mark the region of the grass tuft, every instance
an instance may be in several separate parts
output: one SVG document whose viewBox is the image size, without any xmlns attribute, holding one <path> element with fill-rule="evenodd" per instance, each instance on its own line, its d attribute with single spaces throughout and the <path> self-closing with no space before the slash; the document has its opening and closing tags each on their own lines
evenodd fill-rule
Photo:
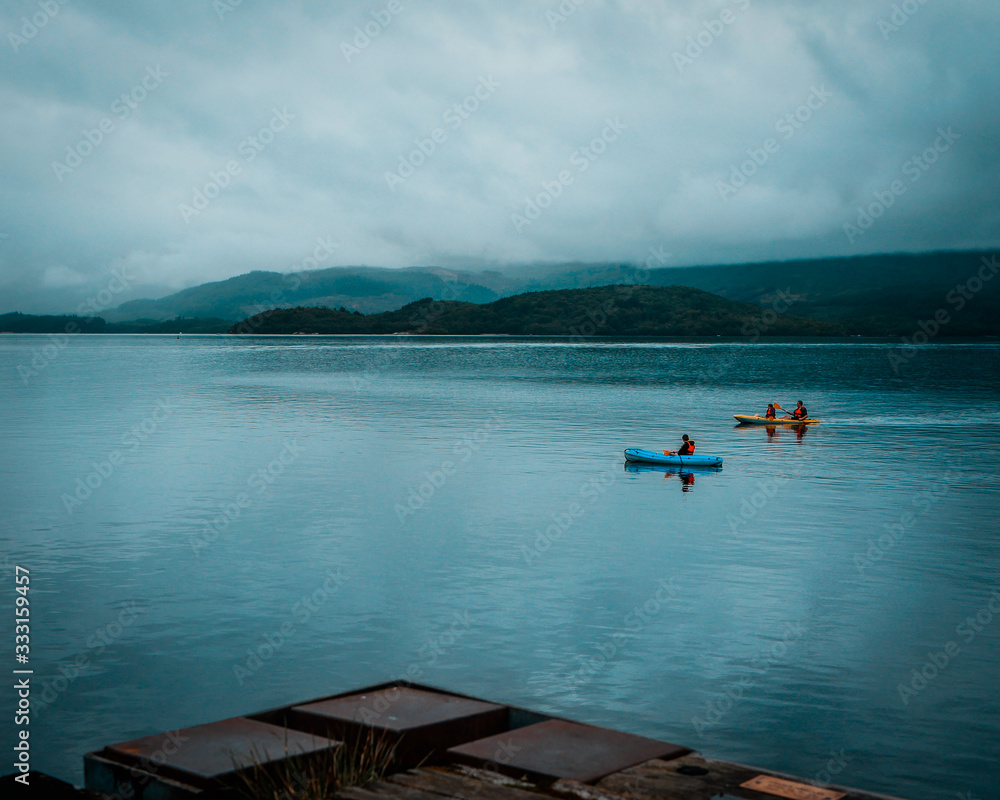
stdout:
<svg viewBox="0 0 1000 800">
<path fill-rule="evenodd" d="M 377 736 L 373 730 L 313 754 L 289 754 L 286 746 L 286 758 L 272 763 L 255 749 L 250 753 L 252 764 L 237 771 L 239 782 L 237 788 L 238 796 L 247 800 L 326 800 L 335 792 L 345 787 L 360 787 L 382 779 L 391 769 L 395 757 L 396 743 L 388 741 L 384 735 Z"/>
</svg>

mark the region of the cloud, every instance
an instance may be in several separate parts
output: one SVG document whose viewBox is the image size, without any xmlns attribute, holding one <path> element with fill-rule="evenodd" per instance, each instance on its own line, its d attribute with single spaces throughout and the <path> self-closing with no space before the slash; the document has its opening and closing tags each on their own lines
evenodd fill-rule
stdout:
<svg viewBox="0 0 1000 800">
<path fill-rule="evenodd" d="M 642 260 L 649 247 L 665 246 L 681 264 L 996 245 L 1000 74 L 993 55 L 1000 26 L 1000 8 L 986 0 L 909 2 L 916 11 L 892 32 L 879 22 L 891 19 L 894 5 L 850 0 L 833 5 L 775 0 L 476 2 L 390 2 L 322 9 L 296 3 L 254 4 L 155 6 L 128 3 L 64 4 L 28 37 L 38 3 L 15 0 L 0 11 L 3 58 L 0 101 L 7 110 L 0 137 L 4 158 L 0 285 L 6 297 L 27 299 L 47 287 L 100 287 L 118 263 L 142 262 L 142 278 L 131 291 L 151 294 L 258 269 L 289 269 L 307 255 L 317 235 L 336 239 L 340 264 L 489 266 L 542 261 Z M 863 237 L 850 242 L 843 228 L 949 125 L 962 136 Z M 780 145 L 733 196 L 718 188 L 771 137 Z M 511 221 L 566 171 L 574 178 L 526 227 Z M 778 124 L 805 104 L 816 87 L 831 97 L 786 139 Z M 601 135 L 610 118 L 628 126 L 583 168 L 572 160 Z M 397 183 L 388 178 L 407 163 L 413 171 Z"/>
<path fill-rule="evenodd" d="M 41 284 L 47 288 L 63 288 L 67 287 L 78 286 L 87 282 L 86 276 L 64 265 L 45 268 Z"/>
</svg>

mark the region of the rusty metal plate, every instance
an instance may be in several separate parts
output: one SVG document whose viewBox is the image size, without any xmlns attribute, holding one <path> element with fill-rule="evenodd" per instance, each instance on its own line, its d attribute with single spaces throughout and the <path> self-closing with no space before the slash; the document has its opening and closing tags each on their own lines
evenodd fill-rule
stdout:
<svg viewBox="0 0 1000 800">
<path fill-rule="evenodd" d="M 133 766 L 146 772 L 204 786 L 233 774 L 240 768 L 252 765 L 255 757 L 259 763 L 267 763 L 291 756 L 317 752 L 339 743 L 328 739 L 241 717 L 237 717 L 208 724 L 162 733 L 108 746 L 102 754 L 111 759 Z"/>
<path fill-rule="evenodd" d="M 401 733 L 417 728 L 483 715 L 503 714 L 506 710 L 504 706 L 456 696 L 405 687 L 392 687 L 381 691 L 335 698 L 292 708 L 296 715 L 308 716 L 320 721 L 355 723 L 365 727 Z"/>
<path fill-rule="evenodd" d="M 285 723 L 301 730 L 348 740 L 371 731 L 395 745 L 395 762 L 403 769 L 428 760 L 434 760 L 452 746 L 498 733 L 508 729 L 508 709 L 504 706 L 442 693 L 407 687 L 394 686 L 376 691 L 329 699 L 291 708 Z"/>
<path fill-rule="evenodd" d="M 846 796 L 845 793 L 821 788 L 810 785 L 778 778 L 766 775 L 759 775 L 740 784 L 741 788 L 745 788 L 794 800 L 838 800 Z"/>
<path fill-rule="evenodd" d="M 654 758 L 671 759 L 690 752 L 689 748 L 608 729 L 560 720 L 550 720 L 450 748 L 447 754 L 456 761 L 474 766 L 488 766 L 512 777 L 527 776 L 535 780 L 569 779 L 589 783 Z"/>
</svg>

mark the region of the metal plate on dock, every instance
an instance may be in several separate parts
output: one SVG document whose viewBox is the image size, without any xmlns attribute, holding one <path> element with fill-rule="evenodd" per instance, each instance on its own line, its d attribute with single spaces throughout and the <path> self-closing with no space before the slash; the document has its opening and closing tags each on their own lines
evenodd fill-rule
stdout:
<svg viewBox="0 0 1000 800">
<path fill-rule="evenodd" d="M 318 752 L 338 743 L 324 738 L 241 717 L 237 717 L 133 740 L 108 746 L 101 753 L 106 757 L 147 772 L 202 786 L 230 776 L 242 767 L 252 766 L 255 760 L 262 764 L 293 756 Z"/>
<path fill-rule="evenodd" d="M 396 759 L 398 764 L 408 767 L 444 752 L 449 747 L 504 731 L 508 726 L 508 709 L 504 706 L 447 694 L 408 687 L 395 686 L 376 691 L 334 698 L 291 708 L 286 723 L 298 729 L 341 739 L 350 739 L 370 731 L 397 744 Z"/>
<path fill-rule="evenodd" d="M 740 784 L 740 787 L 795 800 L 839 800 L 846 796 L 845 793 L 766 775 L 759 775 Z"/>
<path fill-rule="evenodd" d="M 489 766 L 513 777 L 527 776 L 536 780 L 570 779 L 588 783 L 654 758 L 671 759 L 690 752 L 688 748 L 603 728 L 559 720 L 550 720 L 454 747 L 447 752 L 456 762 L 479 766 Z"/>
<path fill-rule="evenodd" d="M 376 692 L 339 697 L 293 708 L 293 712 L 323 720 L 357 723 L 363 726 L 402 733 L 420 727 L 483 715 L 494 715 L 505 712 L 504 706 L 457 696 L 404 687 L 392 687 Z"/>
</svg>

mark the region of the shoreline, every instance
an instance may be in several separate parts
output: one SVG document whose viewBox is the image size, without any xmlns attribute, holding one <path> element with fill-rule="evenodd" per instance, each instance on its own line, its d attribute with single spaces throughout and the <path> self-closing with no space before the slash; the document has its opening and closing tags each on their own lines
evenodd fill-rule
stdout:
<svg viewBox="0 0 1000 800">
<path fill-rule="evenodd" d="M 320 334 L 316 333 L 270 334 L 210 333 L 82 332 L 67 334 L 62 331 L 34 332 L 0 331 L 0 336 L 19 337 L 46 337 L 57 336 L 88 337 L 135 337 L 188 338 L 275 339 L 352 339 L 375 340 L 458 340 L 481 341 L 494 339 L 507 342 L 540 343 L 602 344 L 687 343 L 763 345 L 798 344 L 901 344 L 901 337 L 881 336 L 826 336 L 792 337 L 785 336 L 737 337 L 719 335 L 711 336 L 604 336 L 546 335 L 542 336 L 499 334 L 421 334 L 401 333 L 379 334 Z M 902 343 L 907 346 L 919 349 L 931 345 L 1000 344 L 1000 336 L 988 335 L 984 336 L 941 336 L 923 344 Z"/>
</svg>

